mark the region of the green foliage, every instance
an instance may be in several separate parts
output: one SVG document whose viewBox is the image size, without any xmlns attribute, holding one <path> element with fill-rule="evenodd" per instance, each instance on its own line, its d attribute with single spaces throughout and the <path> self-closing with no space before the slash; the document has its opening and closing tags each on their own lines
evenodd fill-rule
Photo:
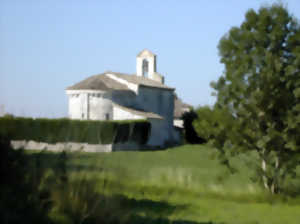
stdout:
<svg viewBox="0 0 300 224">
<path fill-rule="evenodd" d="M 211 142 L 218 136 L 220 142 L 221 138 L 222 140 L 222 145 L 226 140 L 226 130 L 227 126 L 231 124 L 232 120 L 232 118 L 228 112 L 219 108 L 206 106 L 202 106 L 204 107 L 198 107 L 196 110 L 197 117 L 198 118 L 193 121 L 193 125 L 198 134 L 198 135 Z"/>
<path fill-rule="evenodd" d="M 210 140 L 213 136 L 212 134 L 212 130 L 211 130 L 214 126 L 214 121 L 215 115 L 214 117 L 213 111 L 209 106 L 206 106 L 202 107 L 198 107 L 195 111 L 197 115 L 197 120 L 196 118 L 193 122 L 193 125 L 198 135 L 206 139 L 206 140 Z"/>
<path fill-rule="evenodd" d="M 85 121 L 65 119 L 38 119 L 15 117 L 4 117 L 0 119 L 0 136 L 6 136 L 13 140 L 32 140 L 40 142 L 52 143 L 63 142 L 84 142 L 92 144 L 105 144 L 125 142 L 131 140 L 143 144 L 147 142 L 151 127 L 150 123 L 142 120 L 138 121 Z"/>
<path fill-rule="evenodd" d="M 0 195 L 0 222 L 5 224 L 8 223 L 51 223 L 48 214 L 52 205 L 50 194 L 50 190 L 46 184 L 42 184 L 47 180 L 46 176 L 47 170 L 40 161 L 41 154 L 36 154 L 30 161 L 24 152 L 20 150 L 16 151 L 11 149 L 9 145 L 9 140 L 0 136 L 0 162 L 1 166 L 0 171 L 1 176 Z"/>
<path fill-rule="evenodd" d="M 282 188 L 284 181 L 288 175 L 293 175 L 293 171 L 299 163 L 300 141 L 300 99 L 299 95 L 300 83 L 300 28 L 298 23 L 288 12 L 285 8 L 276 4 L 270 7 L 261 7 L 258 12 L 250 10 L 246 13 L 245 20 L 239 27 L 233 27 L 221 40 L 219 44 L 219 50 L 221 61 L 225 66 L 225 73 L 216 83 L 212 83 L 212 87 L 216 90 L 217 99 L 216 108 L 227 111 L 230 116 L 231 122 L 224 122 L 225 138 L 221 135 L 215 138 L 216 145 L 220 148 L 237 152 L 247 150 L 256 150 L 259 154 L 262 164 L 261 168 L 257 168 L 258 174 L 264 186 L 274 193 L 279 192 Z"/>
</svg>

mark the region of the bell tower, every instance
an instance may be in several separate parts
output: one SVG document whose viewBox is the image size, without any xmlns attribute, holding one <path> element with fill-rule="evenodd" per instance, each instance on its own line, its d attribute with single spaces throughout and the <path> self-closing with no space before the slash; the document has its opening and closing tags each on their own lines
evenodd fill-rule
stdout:
<svg viewBox="0 0 300 224">
<path fill-rule="evenodd" d="M 136 60 L 136 64 L 137 76 L 142 76 L 150 79 L 154 79 L 153 78 L 154 73 L 156 73 L 156 55 L 154 54 L 150 51 L 146 49 L 142 50 L 137 56 Z"/>
<path fill-rule="evenodd" d="M 154 54 L 150 51 L 146 49 L 145 49 L 139 53 L 136 58 L 136 68 L 137 76 L 139 76 L 147 78 L 158 82 L 162 84 L 164 84 L 164 76 L 163 76 L 156 71 L 156 55 Z"/>
</svg>

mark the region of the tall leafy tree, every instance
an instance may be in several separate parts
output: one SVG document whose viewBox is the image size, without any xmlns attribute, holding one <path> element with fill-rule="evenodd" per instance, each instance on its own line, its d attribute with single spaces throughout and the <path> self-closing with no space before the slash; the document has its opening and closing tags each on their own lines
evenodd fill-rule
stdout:
<svg viewBox="0 0 300 224">
<path fill-rule="evenodd" d="M 299 163 L 300 141 L 300 29 L 298 21 L 279 3 L 268 7 L 261 7 L 258 11 L 250 10 L 246 13 L 245 20 L 239 27 L 233 27 L 219 42 L 219 53 L 225 68 L 224 73 L 217 82 L 212 83 L 217 99 L 216 107 L 227 112 L 226 122 L 220 123 L 220 128 L 226 131 L 226 137 L 215 135 L 215 142 L 222 150 L 236 152 L 254 150 L 258 152 L 260 161 L 258 171 L 260 179 L 265 187 L 272 193 L 280 192 L 287 176 L 295 174 L 295 168 Z"/>
</svg>

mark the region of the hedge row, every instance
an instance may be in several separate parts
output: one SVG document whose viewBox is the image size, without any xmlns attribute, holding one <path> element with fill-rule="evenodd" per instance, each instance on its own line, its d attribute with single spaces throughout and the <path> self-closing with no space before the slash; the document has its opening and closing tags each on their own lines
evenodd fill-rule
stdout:
<svg viewBox="0 0 300 224">
<path fill-rule="evenodd" d="M 125 121 L 87 121 L 64 119 L 37 119 L 18 117 L 2 117 L 0 120 L 0 136 L 6 136 L 13 140 L 33 140 L 39 142 L 53 143 L 62 142 L 81 142 L 93 144 L 103 144 L 120 143 L 129 141 L 133 141 L 142 144 L 146 143 L 150 134 L 151 126 L 149 122 L 143 120 Z"/>
</svg>

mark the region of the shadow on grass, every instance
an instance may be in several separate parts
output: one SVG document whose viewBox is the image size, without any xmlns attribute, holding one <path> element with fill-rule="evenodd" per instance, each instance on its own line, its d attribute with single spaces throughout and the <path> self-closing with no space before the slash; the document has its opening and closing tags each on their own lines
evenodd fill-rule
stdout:
<svg viewBox="0 0 300 224">
<path fill-rule="evenodd" d="M 218 224 L 210 221 L 206 222 L 198 222 L 186 220 L 171 220 L 167 217 L 179 211 L 188 207 L 187 205 L 170 205 L 169 203 L 160 201 L 156 201 L 145 199 L 140 199 L 140 200 L 129 198 L 123 195 L 115 195 L 109 198 L 105 198 L 111 201 L 119 202 L 120 209 L 124 209 L 123 212 L 130 212 L 130 215 L 126 218 L 126 222 L 124 219 L 119 223 L 130 224 Z M 111 219 L 115 222 L 119 222 L 115 219 Z M 217 223 L 220 224 L 225 224 L 223 223 Z"/>
<path fill-rule="evenodd" d="M 123 195 L 119 195 L 105 196 L 94 191 L 90 184 L 90 181 L 84 181 L 83 184 L 77 184 L 73 182 L 69 189 L 61 195 L 58 195 L 57 202 L 58 207 L 57 211 L 59 212 L 58 217 L 64 217 L 64 220 L 69 220 L 70 223 L 92 224 L 96 223 L 109 224 L 217 224 L 213 222 L 197 222 L 185 220 L 170 220 L 169 216 L 175 214 L 181 210 L 189 207 L 185 205 L 172 205 L 163 201 L 155 201 L 147 199 L 139 199 L 129 198 Z M 65 223 L 61 220 L 57 220 L 53 223 Z"/>
<path fill-rule="evenodd" d="M 154 201 L 147 199 L 140 199 L 128 198 L 122 195 L 118 195 L 115 197 L 118 197 L 120 201 L 121 205 L 121 207 L 125 207 L 131 209 L 132 212 L 139 213 L 141 212 L 146 214 L 151 215 L 158 217 L 171 215 L 177 211 L 184 209 L 185 209 L 189 206 L 185 205 L 170 205 L 169 203 L 161 201 Z"/>
<path fill-rule="evenodd" d="M 130 223 L 135 224 L 217 224 L 217 223 L 211 222 L 198 222 L 183 220 L 171 220 L 164 218 L 152 218 L 148 217 L 134 216 L 130 221 Z M 218 223 L 219 224 L 226 224 L 224 223 Z"/>
</svg>

